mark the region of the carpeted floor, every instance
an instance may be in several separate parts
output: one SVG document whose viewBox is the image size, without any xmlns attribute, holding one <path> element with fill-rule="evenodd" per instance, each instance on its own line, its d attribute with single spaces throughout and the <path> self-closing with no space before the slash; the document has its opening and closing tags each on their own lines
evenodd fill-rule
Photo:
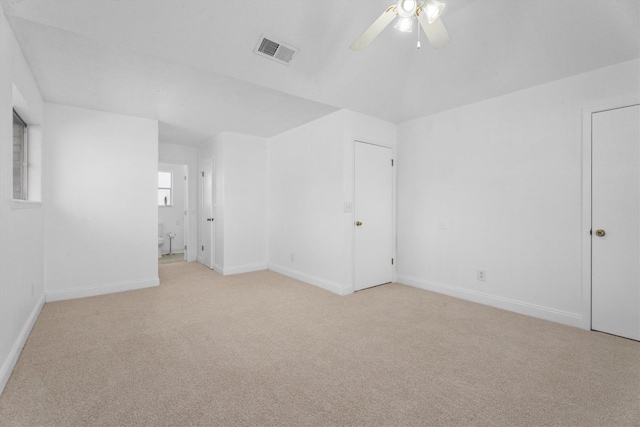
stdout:
<svg viewBox="0 0 640 427">
<path fill-rule="evenodd" d="M 472 425 L 501 426 L 532 425 L 591 426 L 640 425 L 640 343 L 596 332 L 589 332 L 396 284 L 382 286 L 341 297 L 269 271 L 223 277 L 197 263 L 175 263 L 160 266 L 161 287 L 46 304 L 0 400 L 0 426 L 54 425 L 59 426 L 236 426 L 304 426 L 373 425 L 377 426 Z"/>
</svg>

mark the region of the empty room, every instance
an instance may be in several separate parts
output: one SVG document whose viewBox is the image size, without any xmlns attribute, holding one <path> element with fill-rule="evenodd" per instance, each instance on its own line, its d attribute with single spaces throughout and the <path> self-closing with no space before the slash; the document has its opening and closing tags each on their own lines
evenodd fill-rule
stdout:
<svg viewBox="0 0 640 427">
<path fill-rule="evenodd" d="M 640 0 L 0 0 L 0 426 L 472 426 L 637 426 L 640 422 Z"/>
</svg>

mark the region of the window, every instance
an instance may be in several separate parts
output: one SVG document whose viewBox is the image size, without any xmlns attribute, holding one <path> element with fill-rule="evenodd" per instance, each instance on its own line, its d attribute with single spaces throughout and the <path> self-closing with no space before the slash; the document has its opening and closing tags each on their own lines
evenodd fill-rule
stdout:
<svg viewBox="0 0 640 427">
<path fill-rule="evenodd" d="M 158 172 L 158 206 L 172 206 L 172 172 Z"/>
<path fill-rule="evenodd" d="M 28 196 L 27 192 L 28 186 L 28 161 L 27 130 L 27 125 L 17 113 L 14 109 L 13 111 L 13 199 L 18 200 L 28 200 Z"/>
</svg>

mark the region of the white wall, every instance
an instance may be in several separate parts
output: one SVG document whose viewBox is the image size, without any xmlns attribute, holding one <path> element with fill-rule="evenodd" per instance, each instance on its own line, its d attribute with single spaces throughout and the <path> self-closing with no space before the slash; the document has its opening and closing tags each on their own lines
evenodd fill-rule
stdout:
<svg viewBox="0 0 640 427">
<path fill-rule="evenodd" d="M 224 274 L 231 274 L 252 271 L 267 269 L 267 232 L 266 228 L 267 196 L 267 139 L 231 133 L 222 133 L 224 144 L 224 211 Z"/>
<path fill-rule="evenodd" d="M 231 274 L 267 269 L 266 244 L 267 160 L 267 141 L 262 138 L 225 132 L 203 143 L 199 152 L 200 162 L 210 158 L 214 158 L 215 216 L 215 256 L 214 269 L 222 274 Z M 203 188 L 199 179 L 199 195 Z"/>
<path fill-rule="evenodd" d="M 187 175 L 186 166 L 166 163 L 159 163 L 158 168 L 159 172 L 170 172 L 173 178 L 172 189 L 172 206 L 158 206 L 158 220 L 163 226 L 162 237 L 165 237 L 165 242 L 161 248 L 162 254 L 168 254 L 171 248 L 171 253 L 183 253 L 185 242 L 185 218 L 184 211 L 187 210 L 186 202 L 187 190 L 187 181 L 184 179 Z M 174 233 L 175 237 L 171 240 L 167 237 L 168 233 Z"/>
<path fill-rule="evenodd" d="M 159 145 L 159 162 L 186 165 L 188 170 L 188 191 L 187 195 L 188 203 L 188 235 L 185 243 L 188 247 L 187 254 L 187 261 L 191 262 L 196 261 L 198 252 L 198 200 L 199 196 L 198 189 L 198 173 L 199 169 L 198 162 L 198 147 L 161 143 Z"/>
<path fill-rule="evenodd" d="M 3 390 L 31 329 L 44 302 L 43 238 L 43 211 L 41 203 L 12 202 L 12 130 L 13 84 L 19 89 L 23 103 L 20 113 L 31 128 L 36 129 L 40 135 L 43 116 L 43 101 L 35 81 L 0 7 L 0 392 Z"/>
<path fill-rule="evenodd" d="M 575 326 L 589 327 L 582 298 L 581 271 L 581 247 L 584 227 L 582 223 L 582 108 L 598 101 L 639 93 L 640 65 L 636 60 L 401 124 L 398 128 L 398 232 L 397 281 L 404 283 Z M 487 282 L 476 280 L 476 269 L 486 269 Z"/>
<path fill-rule="evenodd" d="M 353 145 L 355 139 L 396 148 L 395 125 L 384 121 L 346 110 L 342 110 L 269 139 L 269 189 L 268 216 L 269 268 L 340 294 L 353 293 L 352 253 L 353 235 L 353 214 L 344 212 L 344 202 L 353 202 Z"/>
<path fill-rule="evenodd" d="M 45 288 L 48 301 L 87 296 L 158 285 L 157 256 L 157 222 L 158 121 L 53 104 L 45 104 L 46 143 L 43 148 L 45 159 L 43 195 L 45 220 Z"/>
</svg>

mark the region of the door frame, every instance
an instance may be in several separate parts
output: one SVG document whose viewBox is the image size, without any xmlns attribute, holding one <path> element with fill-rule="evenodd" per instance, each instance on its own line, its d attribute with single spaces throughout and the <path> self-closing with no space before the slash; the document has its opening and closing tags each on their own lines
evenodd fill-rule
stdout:
<svg viewBox="0 0 640 427">
<path fill-rule="evenodd" d="M 363 143 L 391 149 L 394 166 L 392 170 L 392 237 L 391 247 L 392 256 L 396 261 L 392 266 L 392 283 L 396 281 L 397 261 L 397 255 L 396 251 L 397 245 L 397 230 L 396 207 L 396 197 L 397 191 L 396 186 L 397 164 L 397 151 L 395 145 L 383 143 L 378 141 L 372 141 L 367 138 L 356 138 L 351 141 L 350 148 L 351 161 L 350 164 L 350 174 L 351 182 L 350 187 L 351 197 L 351 201 L 346 203 L 351 203 L 350 222 L 349 220 L 351 247 L 351 282 L 350 289 L 351 293 L 355 292 L 355 272 L 356 268 L 355 245 L 355 206 L 354 202 L 355 198 L 355 170 L 356 164 L 355 151 L 356 143 Z"/>
<path fill-rule="evenodd" d="M 183 222 L 183 257 L 184 261 L 188 261 L 190 251 L 193 250 L 189 248 L 189 233 L 190 227 L 189 220 L 190 216 L 189 179 L 189 165 L 185 163 L 166 161 L 159 161 L 159 164 L 163 164 L 182 168 L 181 173 L 185 176 L 179 180 L 182 182 L 184 194 L 184 202 L 182 207 L 183 214 L 181 217 Z M 176 189 L 176 178 L 174 173 L 172 176 L 172 187 Z M 157 168 L 161 172 L 161 167 Z"/>
<path fill-rule="evenodd" d="M 588 330 L 592 330 L 592 282 L 591 278 L 592 256 L 591 248 L 592 244 L 591 228 L 592 224 L 592 114 L 640 104 L 640 95 L 627 95 L 606 100 L 583 107 L 582 112 L 582 211 L 581 234 L 581 266 L 582 318 L 580 324 L 582 328 Z"/>
</svg>

